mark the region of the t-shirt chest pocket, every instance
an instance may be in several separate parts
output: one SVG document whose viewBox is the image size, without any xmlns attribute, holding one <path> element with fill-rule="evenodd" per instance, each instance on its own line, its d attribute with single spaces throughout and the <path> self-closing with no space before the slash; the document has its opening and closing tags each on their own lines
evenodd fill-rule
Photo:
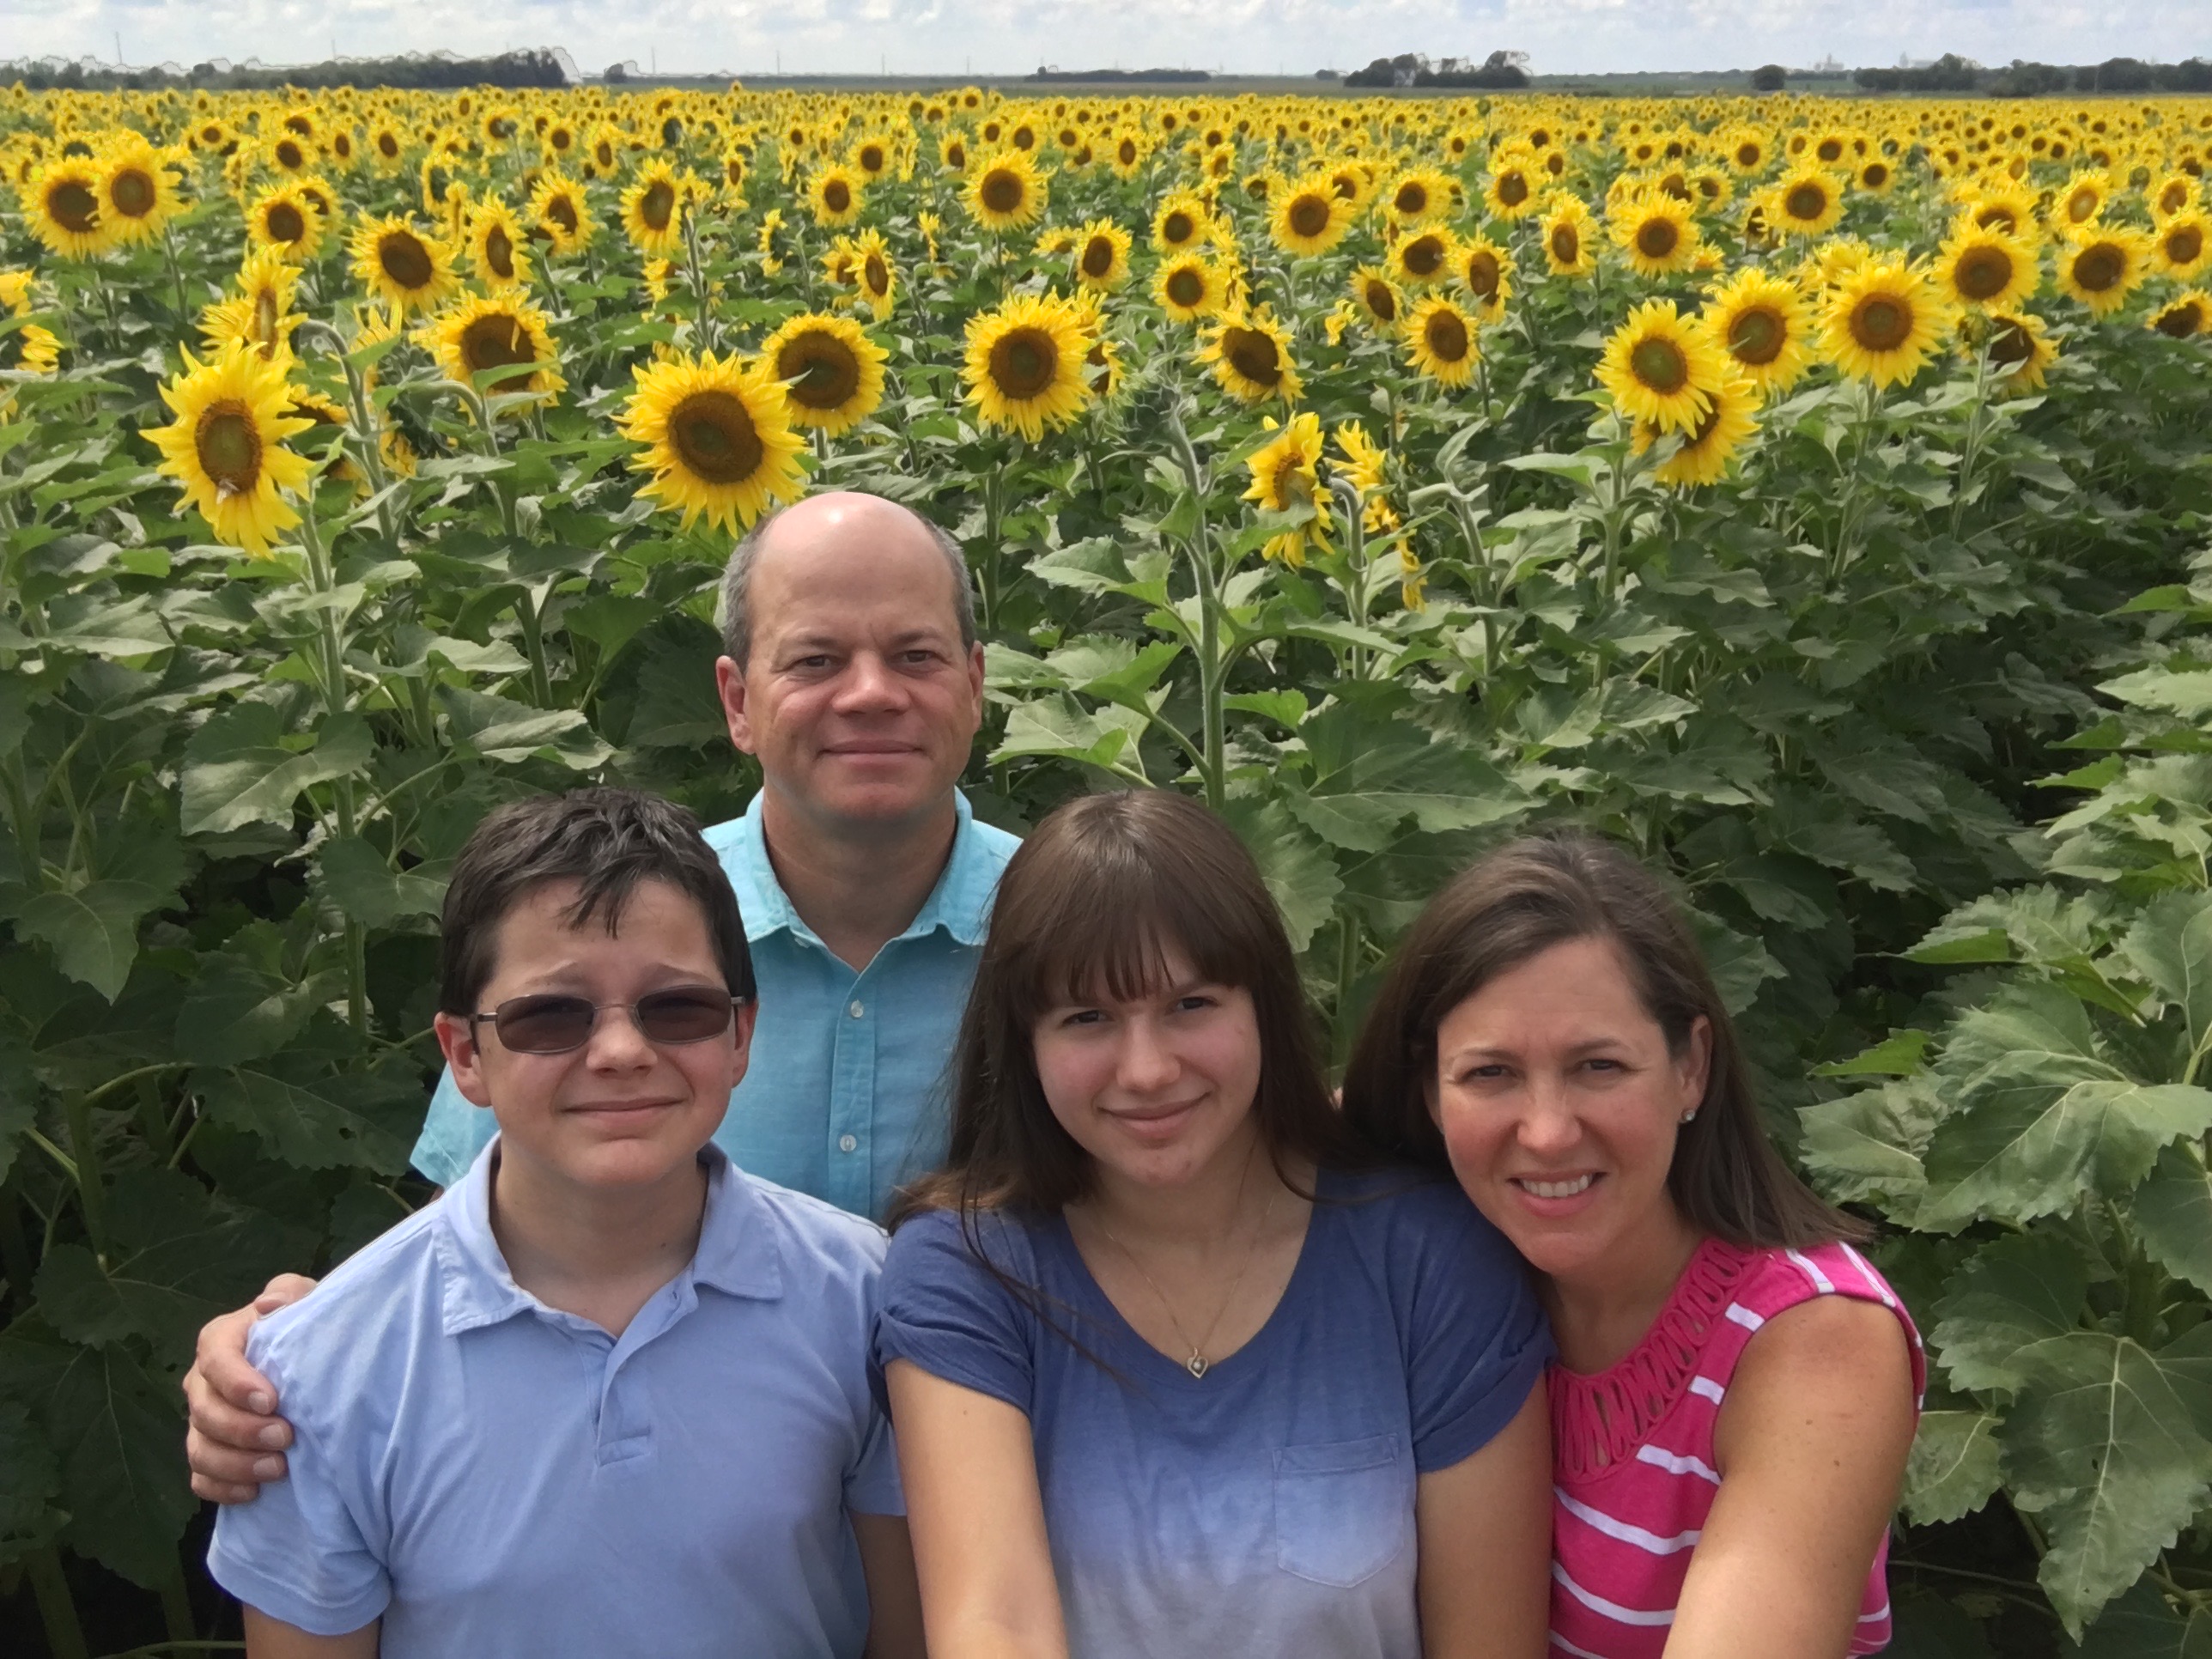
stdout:
<svg viewBox="0 0 2212 1659">
<path fill-rule="evenodd" d="M 1316 1583 L 1340 1588 L 1357 1586 L 1396 1559 L 1413 1540 L 1416 1477 L 1409 1454 L 1400 1436 L 1386 1434 L 1340 1442 L 1282 1448 L 1274 1452 L 1273 1500 L 1277 1564 L 1281 1570 Z"/>
</svg>

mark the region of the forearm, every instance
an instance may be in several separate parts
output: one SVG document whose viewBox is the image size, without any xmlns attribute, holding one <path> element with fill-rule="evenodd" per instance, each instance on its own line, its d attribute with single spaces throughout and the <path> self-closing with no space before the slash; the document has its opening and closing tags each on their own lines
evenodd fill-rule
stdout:
<svg viewBox="0 0 2212 1659">
<path fill-rule="evenodd" d="M 315 1635 L 271 1617 L 248 1605 L 243 1608 L 246 1659 L 375 1659 L 380 1647 L 380 1620 L 347 1634 L 332 1637 Z"/>
</svg>

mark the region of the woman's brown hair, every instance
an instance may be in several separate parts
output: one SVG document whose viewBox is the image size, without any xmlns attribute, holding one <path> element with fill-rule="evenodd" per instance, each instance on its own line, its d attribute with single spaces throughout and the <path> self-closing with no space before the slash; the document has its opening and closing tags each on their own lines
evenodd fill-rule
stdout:
<svg viewBox="0 0 2212 1659">
<path fill-rule="evenodd" d="M 1656 875 L 1613 844 L 1583 832 L 1564 832 L 1515 841 L 1479 860 L 1433 897 L 1401 944 L 1357 1041 L 1343 1089 L 1344 1112 L 1356 1132 L 1395 1157 L 1434 1171 L 1450 1168 L 1443 1138 L 1431 1109 L 1439 1026 L 1451 1011 L 1500 975 L 1560 943 L 1597 937 L 1613 942 L 1642 1002 L 1679 1058 L 1700 1017 L 1711 1030 L 1711 1057 L 1705 1093 L 1694 1118 L 1680 1130 L 1667 1183 L 1671 1198 L 1692 1226 L 1743 1248 L 1796 1248 L 1868 1236 L 1868 1227 L 1820 1200 L 1790 1169 L 1765 1137 L 1732 1023 L 1682 911 Z"/>
<path fill-rule="evenodd" d="M 1262 1143 L 1279 1173 L 1297 1164 L 1345 1169 L 1374 1162 L 1331 1104 L 1296 963 L 1279 915 L 1249 854 L 1228 824 L 1190 799 L 1163 789 L 1083 796 L 1054 811 L 1024 841 L 1003 872 L 954 1052 L 949 1150 L 944 1165 L 902 1191 L 893 1208 L 891 1225 L 927 1209 L 1054 1214 L 1092 1190 L 1093 1162 L 1054 1117 L 1040 1083 L 1031 1042 L 1035 1021 L 1054 1006 L 1088 998 L 1134 999 L 1166 982 L 1168 955 L 1179 954 L 1204 981 L 1245 989 L 1255 1012 L 1261 1063 L 1253 1110 Z"/>
</svg>

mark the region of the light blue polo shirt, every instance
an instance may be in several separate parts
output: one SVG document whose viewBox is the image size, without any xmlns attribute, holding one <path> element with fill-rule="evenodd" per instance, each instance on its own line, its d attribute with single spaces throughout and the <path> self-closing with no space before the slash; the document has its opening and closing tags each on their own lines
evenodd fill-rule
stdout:
<svg viewBox="0 0 2212 1659">
<path fill-rule="evenodd" d="M 548 1308 L 513 1282 L 489 1225 L 490 1151 L 447 1194 L 338 1266 L 310 1297 L 256 1323 L 247 1356 L 278 1388 L 296 1433 L 287 1479 L 218 1515 L 208 1566 L 224 1589 L 264 1613 L 317 1635 L 343 1635 L 380 1618 L 384 1659 L 538 1653 L 858 1659 L 866 1642 L 866 1593 L 848 1512 L 902 1514 L 894 1452 L 866 1369 L 885 1240 L 875 1225 L 748 1176 L 708 1147 L 708 1195 L 695 1260 L 641 1310 L 618 1340 L 586 1320 Z"/>
<path fill-rule="evenodd" d="M 742 817 L 706 830 L 738 896 L 759 989 L 759 1021 L 747 1074 L 735 1091 L 716 1141 L 744 1170 L 864 1216 L 884 1217 L 894 1188 L 941 1161 L 948 1127 L 944 1079 L 998 881 L 1018 838 L 975 820 L 965 798 L 956 793 L 957 827 L 945 871 L 910 926 L 858 974 L 836 956 L 798 916 L 778 884 L 765 847 L 758 793 Z M 494 1132 L 492 1115 L 461 1097 L 447 1073 L 440 1080 L 411 1162 L 432 1182 L 452 1186 Z"/>
</svg>

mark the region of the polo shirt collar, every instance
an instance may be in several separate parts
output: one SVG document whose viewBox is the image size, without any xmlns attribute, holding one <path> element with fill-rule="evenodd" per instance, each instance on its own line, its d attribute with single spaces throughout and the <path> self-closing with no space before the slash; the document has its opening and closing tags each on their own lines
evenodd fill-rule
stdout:
<svg viewBox="0 0 2212 1659">
<path fill-rule="evenodd" d="M 926 902 L 900 939 L 924 938 L 942 927 L 959 944 L 975 948 L 983 942 L 996 884 L 1004 860 L 992 857 L 964 793 L 955 790 L 956 832 L 947 864 Z M 778 883 L 766 847 L 763 816 L 765 790 L 757 791 L 738 823 L 730 860 L 725 860 L 738 902 L 749 943 L 755 943 L 781 930 L 819 945 L 819 939 L 798 915 Z"/>
<path fill-rule="evenodd" d="M 499 1323 L 544 1305 L 514 1282 L 489 1222 L 491 1176 L 501 1143 L 496 1134 L 473 1162 L 462 1181 L 440 1200 L 436 1222 L 443 1330 L 448 1336 Z M 775 1224 L 756 1187 L 711 1141 L 698 1154 L 709 1176 L 700 1237 L 692 1263 L 678 1277 L 734 1296 L 759 1300 L 778 1300 L 783 1291 L 782 1260 Z"/>
</svg>

